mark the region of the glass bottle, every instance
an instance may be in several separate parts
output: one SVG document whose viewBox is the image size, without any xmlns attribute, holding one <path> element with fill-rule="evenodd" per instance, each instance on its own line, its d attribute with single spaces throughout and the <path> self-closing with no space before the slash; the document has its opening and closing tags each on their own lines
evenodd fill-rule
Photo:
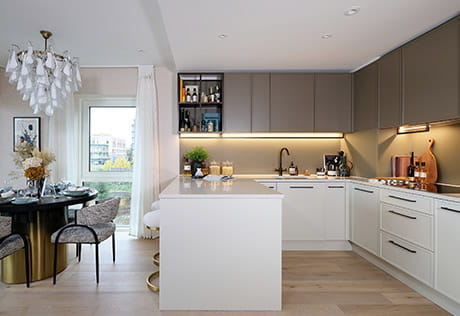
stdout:
<svg viewBox="0 0 460 316">
<path fill-rule="evenodd" d="M 186 98 L 186 102 L 191 102 L 192 98 L 190 93 L 190 89 L 188 88 L 187 87 Z"/>
<path fill-rule="evenodd" d="M 198 95 L 196 89 L 197 88 L 194 88 L 192 96 L 192 102 L 196 103 L 197 101 L 198 103 Z"/>
<path fill-rule="evenodd" d="M 414 156 L 414 152 L 411 152 L 410 164 L 409 165 L 407 171 L 408 178 L 409 182 L 415 182 L 415 173 Z"/>
<path fill-rule="evenodd" d="M 420 163 L 417 161 L 416 163 L 415 161 L 414 177 L 415 182 L 419 183 L 420 181 L 420 175 L 419 177 L 420 169 Z"/>
<path fill-rule="evenodd" d="M 215 161 L 211 161 L 210 164 L 209 171 L 211 175 L 220 175 L 221 171 L 220 164 Z"/>
<path fill-rule="evenodd" d="M 288 172 L 290 176 L 297 176 L 298 174 L 298 170 L 296 166 L 294 164 L 292 160 L 291 163 L 289 167 Z"/>
<path fill-rule="evenodd" d="M 215 102 L 220 102 L 220 96 L 219 87 L 217 84 L 215 90 L 214 96 L 215 94 Z"/>
<path fill-rule="evenodd" d="M 422 184 L 426 184 L 427 179 L 427 175 L 426 164 L 425 162 L 421 162 L 421 166 L 419 172 L 420 183 Z"/>
<path fill-rule="evenodd" d="M 224 161 L 222 165 L 222 175 L 228 176 L 232 176 L 233 174 L 233 163 L 229 161 Z"/>
<path fill-rule="evenodd" d="M 192 175 L 191 170 L 191 164 L 189 159 L 188 159 L 185 155 L 183 159 L 184 161 L 183 172 L 183 176 L 190 176 Z"/>
</svg>

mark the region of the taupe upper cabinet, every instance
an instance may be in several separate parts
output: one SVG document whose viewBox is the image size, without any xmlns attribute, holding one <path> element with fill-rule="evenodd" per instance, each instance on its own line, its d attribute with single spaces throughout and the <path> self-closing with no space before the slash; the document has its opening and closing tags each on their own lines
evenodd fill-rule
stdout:
<svg viewBox="0 0 460 316">
<path fill-rule="evenodd" d="M 354 125 L 353 129 L 355 132 L 365 130 L 378 128 L 378 63 L 374 63 L 361 69 L 353 74 L 354 85 L 354 112 L 353 110 Z"/>
<path fill-rule="evenodd" d="M 251 132 L 251 104 L 252 100 L 251 81 L 251 73 L 224 73 L 225 97 L 223 113 L 223 132 Z"/>
<path fill-rule="evenodd" d="M 270 83 L 270 132 L 310 132 L 314 130 L 314 74 L 272 73 Z"/>
<path fill-rule="evenodd" d="M 403 117 L 403 124 L 418 123 L 449 119 L 459 117 L 459 48 L 460 18 L 457 18 L 403 46 Z"/>
<path fill-rule="evenodd" d="M 252 132 L 270 132 L 270 73 L 253 73 L 252 76 Z"/>
<path fill-rule="evenodd" d="M 401 126 L 401 117 L 402 113 L 401 104 L 402 95 L 401 94 L 401 49 L 398 49 L 384 56 L 378 61 L 379 69 L 379 128 L 386 128 Z"/>
<path fill-rule="evenodd" d="M 351 132 L 352 97 L 351 74 L 345 73 L 341 73 L 339 74 L 315 74 L 315 117 L 314 121 L 315 123 L 314 130 L 317 132 Z"/>
</svg>

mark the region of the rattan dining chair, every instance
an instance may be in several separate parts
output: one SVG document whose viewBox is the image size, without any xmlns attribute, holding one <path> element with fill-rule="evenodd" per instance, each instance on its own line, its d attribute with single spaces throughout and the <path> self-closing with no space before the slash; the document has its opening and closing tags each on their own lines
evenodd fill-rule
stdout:
<svg viewBox="0 0 460 316">
<path fill-rule="evenodd" d="M 0 216 L 0 260 L 24 248 L 26 284 L 27 287 L 30 287 L 30 248 L 29 241 L 28 237 L 24 234 L 18 233 L 12 233 L 12 222 L 11 217 Z"/>
<path fill-rule="evenodd" d="M 94 205 L 88 206 L 76 211 L 75 222 L 67 225 L 54 232 L 51 237 L 51 242 L 55 244 L 54 262 L 53 271 L 53 284 L 56 284 L 56 277 L 58 250 L 58 243 L 74 243 L 78 246 L 82 244 L 95 244 L 96 278 L 96 282 L 99 283 L 99 244 L 105 240 L 112 236 L 113 263 L 115 260 L 115 232 L 116 226 L 113 220 L 117 215 L 119 207 L 120 198 L 110 198 Z M 81 256 L 81 248 L 79 254 L 79 259 Z"/>
</svg>

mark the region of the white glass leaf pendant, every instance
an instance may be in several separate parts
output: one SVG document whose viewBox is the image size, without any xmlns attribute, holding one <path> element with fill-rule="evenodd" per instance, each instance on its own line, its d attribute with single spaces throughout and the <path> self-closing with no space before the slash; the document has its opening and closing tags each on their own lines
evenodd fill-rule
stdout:
<svg viewBox="0 0 460 316">
<path fill-rule="evenodd" d="M 5 69 L 6 72 L 9 73 L 17 69 L 18 68 L 17 55 L 16 50 L 12 49 L 11 48 L 11 53 L 8 59 L 7 65 Z"/>
<path fill-rule="evenodd" d="M 37 97 L 40 98 L 44 96 L 45 96 L 46 92 L 45 93 L 45 89 L 43 85 L 38 85 L 37 93 Z"/>
<path fill-rule="evenodd" d="M 57 98 L 57 91 L 55 83 L 53 82 L 50 87 L 50 93 L 51 99 L 56 100 Z"/>
<path fill-rule="evenodd" d="M 34 107 L 35 106 L 37 102 L 36 98 L 36 94 L 34 91 L 32 94 L 31 92 L 29 105 L 32 107 Z"/>
<path fill-rule="evenodd" d="M 9 79 L 9 83 L 11 84 L 17 81 L 19 76 L 17 69 L 16 71 L 13 71 L 10 76 Z"/>
<path fill-rule="evenodd" d="M 45 113 L 46 115 L 51 116 L 52 116 L 54 112 L 53 107 L 51 104 L 49 104 L 46 106 Z"/>
<path fill-rule="evenodd" d="M 24 84 L 23 79 L 21 76 L 18 80 L 17 85 L 17 90 L 20 91 L 23 89 L 24 89 Z"/>
<path fill-rule="evenodd" d="M 67 60 L 64 67 L 63 72 L 67 77 L 70 77 L 72 73 L 71 64 L 69 60 Z"/>
<path fill-rule="evenodd" d="M 22 63 L 21 70 L 21 76 L 27 76 L 29 74 L 29 70 L 26 63 Z"/>
<path fill-rule="evenodd" d="M 29 43 L 29 44 L 26 55 L 24 59 L 24 63 L 30 65 L 34 63 L 33 54 L 33 48 L 30 42 Z"/>
<path fill-rule="evenodd" d="M 30 77 L 31 76 L 27 77 L 25 85 L 25 90 L 27 91 L 31 91 L 33 88 L 33 83 Z"/>
<path fill-rule="evenodd" d="M 46 73 L 43 63 L 43 62 L 39 57 L 37 60 L 36 72 L 37 76 L 44 76 Z"/>
<path fill-rule="evenodd" d="M 55 61 L 55 57 L 54 56 L 51 52 L 47 52 L 47 58 L 45 64 L 46 67 L 52 70 L 54 69 L 56 65 Z"/>
</svg>

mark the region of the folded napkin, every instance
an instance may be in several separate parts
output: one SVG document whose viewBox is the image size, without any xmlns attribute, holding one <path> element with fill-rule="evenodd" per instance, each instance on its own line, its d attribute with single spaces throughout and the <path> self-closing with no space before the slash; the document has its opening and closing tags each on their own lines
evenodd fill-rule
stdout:
<svg viewBox="0 0 460 316">
<path fill-rule="evenodd" d="M 14 196 L 15 193 L 12 190 L 4 193 L 2 193 L 0 194 L 0 198 L 6 198 Z"/>
</svg>

